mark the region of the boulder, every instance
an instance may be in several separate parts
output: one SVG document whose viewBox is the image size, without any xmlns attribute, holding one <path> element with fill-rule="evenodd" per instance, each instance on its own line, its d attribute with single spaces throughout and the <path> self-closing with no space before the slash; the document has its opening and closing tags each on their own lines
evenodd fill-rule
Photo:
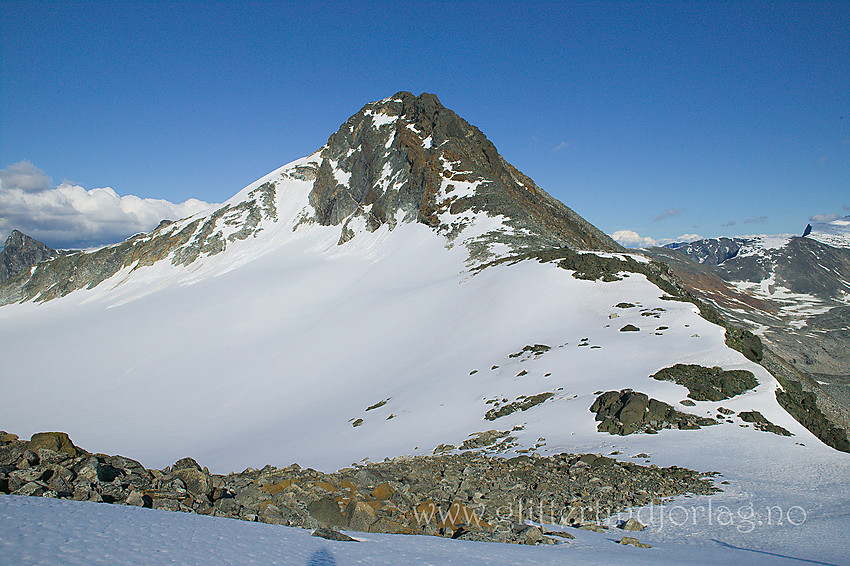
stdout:
<svg viewBox="0 0 850 566">
<path fill-rule="evenodd" d="M 43 432 L 33 434 L 31 438 L 29 446 L 30 450 L 36 450 L 39 448 L 46 448 L 53 451 L 66 453 L 73 457 L 86 453 L 74 445 L 67 433 L 61 432 Z"/>
<path fill-rule="evenodd" d="M 211 494 L 213 489 L 209 477 L 200 468 L 186 467 L 178 469 L 172 469 L 172 474 L 184 482 L 186 490 L 192 494 L 207 497 Z"/>
<path fill-rule="evenodd" d="M 642 531 L 645 527 L 645 526 L 633 518 L 629 518 L 629 519 L 619 524 L 618 527 L 621 529 L 629 531 Z"/>
<path fill-rule="evenodd" d="M 637 539 L 633 537 L 624 537 L 617 543 L 623 545 L 629 545 L 634 546 L 638 548 L 652 548 L 652 546 L 646 543 L 642 543 Z"/>
<path fill-rule="evenodd" d="M 366 502 L 361 501 L 351 500 L 345 510 L 345 519 L 347 524 L 347 528 L 351 530 L 363 532 L 369 532 L 371 525 L 377 521 L 377 514 L 374 508 Z"/>
<path fill-rule="evenodd" d="M 328 497 L 323 497 L 314 501 L 307 505 L 308 515 L 320 524 L 339 527 L 345 527 L 347 522 L 345 517 L 340 510 L 339 506 L 334 498 Z"/>
<path fill-rule="evenodd" d="M 321 537 L 329 540 L 351 542 L 358 542 L 357 540 L 335 529 L 324 525 L 319 525 L 313 532 L 311 536 Z"/>
</svg>

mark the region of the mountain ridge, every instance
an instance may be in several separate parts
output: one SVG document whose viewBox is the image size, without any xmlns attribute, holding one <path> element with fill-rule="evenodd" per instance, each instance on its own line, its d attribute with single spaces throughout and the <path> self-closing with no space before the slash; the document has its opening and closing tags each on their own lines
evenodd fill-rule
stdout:
<svg viewBox="0 0 850 566">
<path fill-rule="evenodd" d="M 279 221 L 279 208 L 284 208 L 293 233 L 311 224 L 339 228 L 338 245 L 343 245 L 359 233 L 394 228 L 400 223 L 421 222 L 445 238 L 449 247 L 459 244 L 467 249 L 469 266 L 509 253 L 565 246 L 575 249 L 624 252 L 613 240 L 537 186 L 505 160 L 482 132 L 442 105 L 435 95 L 401 92 L 389 98 L 365 105 L 330 136 L 327 144 L 309 156 L 290 163 L 257 180 L 215 210 L 172 222 L 164 222 L 152 231 L 91 252 L 75 252 L 35 266 L 33 271 L 0 283 L 0 305 L 27 300 L 49 300 L 82 288 L 92 288 L 123 270 L 132 271 L 170 258 L 171 265 L 187 267 L 199 259 L 223 253 L 231 243 L 258 235 Z M 304 199 L 305 183 L 311 183 Z"/>
</svg>

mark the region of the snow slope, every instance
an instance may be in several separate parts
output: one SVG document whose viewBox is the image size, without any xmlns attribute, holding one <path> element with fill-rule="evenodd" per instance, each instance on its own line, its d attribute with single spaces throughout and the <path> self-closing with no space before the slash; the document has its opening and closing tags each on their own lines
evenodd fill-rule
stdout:
<svg viewBox="0 0 850 566">
<path fill-rule="evenodd" d="M 820 222 L 811 224 L 812 228 L 811 234 L 808 237 L 815 239 L 821 242 L 834 247 L 839 247 L 850 248 L 850 215 L 827 222 Z"/>
<path fill-rule="evenodd" d="M 657 541 L 650 535 L 639 533 L 640 539 L 653 542 L 653 549 L 642 549 L 614 544 L 625 533 L 615 529 L 601 534 L 571 529 L 577 538 L 568 544 L 535 547 L 453 540 L 437 537 L 351 533 L 360 542 L 335 542 L 311 536 L 308 530 L 227 519 L 123 506 L 15 496 L 0 496 L 0 550 L 4 563 L 21 565 L 50 564 L 80 565 L 103 564 L 115 565 L 220 564 L 278 564 L 315 566 L 431 564 L 497 565 L 550 564 L 602 565 L 627 563 L 637 565 L 678 564 L 733 565 L 840 564 L 850 557 L 835 541 L 820 534 L 815 542 L 823 544 L 817 558 L 801 559 L 792 544 L 780 552 L 738 547 L 719 541 L 707 541 L 703 544 Z"/>
<path fill-rule="evenodd" d="M 204 246 L 194 261 L 128 265 L 98 285 L 42 303 L 24 302 L 0 307 L 0 426 L 25 438 L 38 431 L 62 430 L 85 449 L 128 456 L 156 469 L 189 455 L 216 473 L 290 463 L 331 471 L 356 461 L 430 452 L 444 442 L 457 446 L 474 433 L 491 429 L 513 432 L 519 451 L 619 453 L 618 458 L 722 472 L 725 492 L 697 503 L 714 508 L 701 516 L 695 508 L 684 523 L 660 516 L 643 517 L 654 545 L 671 545 L 670 563 L 695 551 L 739 563 L 743 547 L 747 559 L 771 561 L 788 555 L 821 562 L 846 558 L 846 533 L 850 532 L 850 455 L 827 448 L 778 406 L 774 394 L 777 384 L 763 368 L 725 346 L 723 329 L 700 318 L 693 304 L 667 300 L 643 275 L 631 273 L 614 282 L 581 280 L 554 264 L 530 260 L 473 270 L 464 244 L 505 228 L 502 217 L 477 211 L 456 220 L 451 241 L 428 226 L 400 215 L 370 231 L 365 214 L 353 214 L 343 226 L 355 236 L 341 239 L 339 227 L 312 222 L 311 184 L 300 171 L 316 159 L 315 154 L 277 170 L 241 191 L 222 210 L 175 222 L 148 237 L 171 238 L 184 229 L 220 231 L 226 250 L 213 254 Z M 600 391 L 628 388 L 640 391 L 684 411 L 713 416 L 721 406 L 737 412 L 755 410 L 795 435 L 786 438 L 755 430 L 734 416 L 721 424 L 697 430 L 617 437 L 597 432 L 590 406 Z M 726 401 L 682 406 L 686 388 L 647 377 L 678 362 L 752 371 L 761 383 L 755 390 Z M 394 559 L 410 548 L 412 562 L 475 554 L 476 544 L 368 535 L 377 542 L 339 552 L 353 561 L 381 554 Z M 108 530 L 50 531 L 46 515 L 77 512 L 78 506 L 0 498 L 0 505 L 44 526 L 35 532 L 79 542 L 58 546 L 83 552 L 91 537 L 123 538 Z M 55 549 L 45 541 L 45 554 L 16 520 L 3 524 L 3 541 L 25 561 L 49 561 Z M 556 395 L 530 410 L 488 421 L 483 418 L 494 399 L 512 400 L 546 391 Z M 560 548 L 495 550 L 494 563 L 534 559 L 561 561 Z M 301 549 L 319 549 L 304 533 L 254 524 L 251 536 L 284 538 Z M 178 529 L 200 529 L 194 519 L 155 516 Z M 128 539 L 117 541 L 114 556 L 137 556 Z M 640 558 L 637 549 L 607 549 L 605 556 Z M 511 254 L 510 247 L 487 239 L 490 256 Z M 539 356 L 515 355 L 534 343 L 552 348 Z M 97 508 L 97 512 L 120 513 L 130 522 L 155 515 Z M 475 192 L 479 186 L 460 180 L 453 190 Z M 306 561 L 311 557 L 300 550 L 283 560 Z M 206 534 L 208 526 L 197 544 L 216 546 Z M 593 542 L 587 561 L 598 561 Z M 729 508 L 733 522 L 716 509 Z M 641 331 L 620 332 L 628 323 Z M 164 547 L 182 557 L 173 542 Z M 230 521 L 222 528 L 245 529 Z M 167 553 L 149 559 L 169 561 Z"/>
</svg>

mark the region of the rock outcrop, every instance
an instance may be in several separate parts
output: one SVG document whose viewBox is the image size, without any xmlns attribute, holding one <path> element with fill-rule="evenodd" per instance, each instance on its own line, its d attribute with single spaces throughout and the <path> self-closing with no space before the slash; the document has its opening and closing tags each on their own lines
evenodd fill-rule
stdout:
<svg viewBox="0 0 850 566">
<path fill-rule="evenodd" d="M 269 466 L 226 475 L 213 474 L 188 457 L 162 470 L 147 469 L 138 462 L 125 457 L 89 453 L 76 447 L 64 433 L 43 433 L 26 442 L 0 431 L 0 492 L 6 493 L 130 505 L 315 529 L 318 536 L 344 541 L 338 530 L 432 535 L 475 540 L 529 544 L 553 544 L 573 537 L 565 532 L 547 532 L 525 521 L 600 530 L 599 522 L 615 513 L 652 503 L 659 504 L 676 495 L 688 493 L 707 495 L 718 491 L 711 479 L 714 473 L 700 473 L 682 468 L 645 466 L 592 454 L 561 454 L 545 458 L 538 455 L 496 458 L 472 452 L 457 455 L 401 457 L 326 473 L 293 464 L 283 468 Z"/>
<path fill-rule="evenodd" d="M 599 395 L 591 406 L 590 411 L 596 414 L 595 420 L 600 421 L 597 431 L 623 436 L 635 433 L 654 433 L 662 429 L 697 429 L 701 427 L 717 424 L 716 420 L 678 411 L 666 403 L 650 398 L 646 394 L 627 389 L 620 391 L 609 391 Z"/>
<path fill-rule="evenodd" d="M 59 256 L 61 252 L 55 250 L 17 230 L 13 230 L 5 242 L 0 258 L 0 283 L 34 266 L 42 261 Z"/>
<path fill-rule="evenodd" d="M 673 366 L 664 368 L 651 376 L 655 380 L 670 381 L 686 387 L 689 392 L 688 397 L 697 401 L 718 401 L 727 399 L 741 394 L 756 387 L 758 383 L 753 373 L 745 370 L 724 370 L 718 366 L 710 368 L 693 364 L 677 364 Z"/>
</svg>

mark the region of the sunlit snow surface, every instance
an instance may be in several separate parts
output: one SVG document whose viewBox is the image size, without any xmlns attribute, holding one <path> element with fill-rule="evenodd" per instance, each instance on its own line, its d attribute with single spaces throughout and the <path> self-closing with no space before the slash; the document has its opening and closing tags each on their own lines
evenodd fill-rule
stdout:
<svg viewBox="0 0 850 566">
<path fill-rule="evenodd" d="M 310 182 L 289 178 L 279 183 L 276 199 L 277 221 L 264 221 L 258 235 L 228 243 L 226 251 L 179 267 L 166 260 L 132 271 L 127 268 L 96 287 L 41 304 L 17 304 L 0 307 L 0 427 L 26 438 L 37 431 L 64 430 L 83 449 L 135 458 L 146 466 L 160 468 L 188 455 L 218 473 L 296 462 L 328 472 L 360 460 L 429 452 L 442 443 L 458 445 L 472 433 L 492 429 L 515 431 L 520 448 L 538 447 L 539 453 L 621 451 L 619 458 L 634 461 L 637 453 L 649 453 L 651 463 L 720 471 L 729 482 L 723 494 L 699 501 L 729 507 L 737 518 L 731 525 L 711 514 L 675 528 L 663 519 L 643 518 L 655 528 L 648 536 L 652 543 L 697 545 L 711 563 L 750 561 L 773 563 L 784 555 L 829 562 L 846 555 L 850 518 L 850 456 L 824 446 L 776 404 L 774 380 L 765 370 L 724 345 L 723 330 L 699 317 L 693 304 L 661 300 L 662 291 L 634 273 L 614 283 L 579 280 L 555 265 L 528 261 L 491 267 L 472 275 L 464 246 L 446 246 L 446 239 L 419 223 L 403 223 L 371 232 L 352 221 L 355 238 L 339 246 L 340 228 L 308 223 Z M 784 437 L 740 427 L 740 419 L 699 430 L 616 437 L 597 432 L 590 406 L 600 390 L 636 389 L 688 412 L 714 416 L 719 405 L 737 412 L 755 409 L 796 436 Z M 226 521 L 221 528 L 268 537 L 267 548 L 299 547 L 285 562 L 306 562 L 324 543 L 348 563 L 382 554 L 386 561 L 447 563 L 445 552 L 474 554 L 492 546 L 427 539 L 368 535 L 374 541 L 352 550 L 309 538 L 301 531 Z M 730 400 L 683 407 L 685 388 L 647 377 L 677 362 L 754 371 L 761 384 L 756 390 Z M 222 542 L 203 537 L 220 521 L 98 506 L 97 511 L 184 522 L 173 529 L 197 529 L 198 546 L 235 544 L 231 533 Z M 13 515 L 40 521 L 47 541 L 50 515 L 91 508 L 71 503 L 32 502 L 0 497 L 3 506 L 18 505 Z M 486 422 L 487 400 L 552 391 L 554 398 L 528 411 Z M 492 563 L 541 560 L 562 561 L 565 548 L 533 549 L 497 546 Z M 588 536 L 624 561 L 652 563 L 655 555 L 581 534 L 578 548 Z M 18 553 L 39 543 L 4 519 L 3 543 L 20 541 Z M 263 183 L 281 178 L 286 166 L 244 189 L 229 202 L 237 204 Z M 499 223 L 499 218 L 480 218 L 459 238 L 473 237 Z M 552 347 L 539 358 L 509 357 L 533 343 Z M 109 536 L 105 526 L 89 536 L 102 536 L 120 547 L 134 537 Z M 180 543 L 158 534 L 151 536 L 180 557 Z M 692 557 L 687 550 L 670 550 L 671 564 Z M 786 521 L 792 507 L 804 511 L 799 526 Z M 775 523 L 774 508 L 787 515 L 783 526 Z M 619 332 L 627 323 L 640 327 L 641 332 Z M 755 528 L 743 533 L 737 528 L 748 519 Z M 167 554 L 153 554 L 152 561 L 168 561 Z M 271 562 L 270 554 L 259 554 L 256 561 Z M 635 304 L 632 308 L 614 308 L 621 301 Z M 751 549 L 742 554 L 722 544 Z M 69 540 L 86 535 L 82 527 Z M 365 410 L 389 398 L 379 409 Z"/>
<path fill-rule="evenodd" d="M 836 219 L 829 222 L 821 222 L 812 224 L 812 231 L 809 237 L 831 246 L 838 247 L 850 248 L 850 215 L 845 217 Z"/>
<path fill-rule="evenodd" d="M 4 564 L 27 565 L 41 564 L 88 565 L 94 564 L 154 566 L 176 564 L 205 564 L 340 566 L 359 564 L 380 565 L 517 565 L 684 564 L 729 565 L 842 564 L 850 557 L 840 543 L 814 531 L 807 532 L 820 546 L 815 558 L 801 559 L 796 537 L 786 537 L 778 552 L 716 540 L 708 540 L 695 544 L 688 541 L 664 541 L 646 531 L 637 534 L 641 540 L 653 543 L 652 549 L 639 549 L 613 543 L 628 534 L 616 528 L 601 534 L 570 529 L 576 538 L 567 544 L 534 547 L 453 540 L 439 537 L 351 533 L 360 542 L 336 542 L 310 536 L 310 532 L 302 529 L 125 506 L 14 496 L 0 496 L 0 553 Z"/>
</svg>

